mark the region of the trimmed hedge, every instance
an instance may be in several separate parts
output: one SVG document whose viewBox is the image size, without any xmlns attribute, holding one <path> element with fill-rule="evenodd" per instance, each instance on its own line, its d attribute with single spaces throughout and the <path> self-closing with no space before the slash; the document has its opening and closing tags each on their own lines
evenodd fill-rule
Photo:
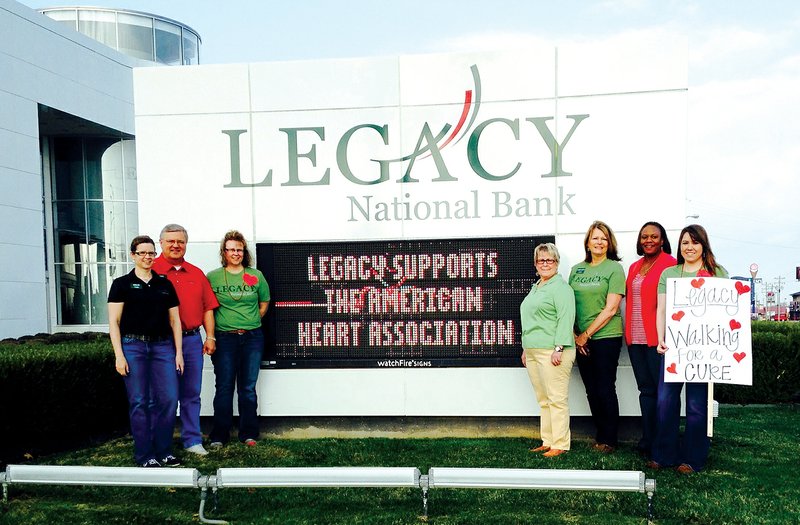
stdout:
<svg viewBox="0 0 800 525">
<path fill-rule="evenodd" d="M 114 369 L 114 357 L 107 334 L 88 333 L 84 334 L 41 334 L 0 342 L 0 466 L 27 456 L 34 456 L 81 446 L 90 440 L 128 432 L 128 411 L 124 383 Z M 722 403 L 749 404 L 800 402 L 800 323 L 786 322 L 754 322 L 752 326 L 753 338 L 753 386 L 719 385 L 715 386 L 715 398 Z"/>
<path fill-rule="evenodd" d="M 73 448 L 95 439 L 125 432 L 128 428 L 128 411 L 124 384 L 115 370 L 113 353 L 107 334 L 41 334 L 14 340 L 0 341 L 0 453 L 0 465 L 28 457 Z"/>
<path fill-rule="evenodd" d="M 788 322 L 757 321 L 752 323 L 753 363 L 753 386 L 715 385 L 715 399 L 721 403 L 754 404 L 796 402 L 800 401 L 800 323 Z"/>
</svg>

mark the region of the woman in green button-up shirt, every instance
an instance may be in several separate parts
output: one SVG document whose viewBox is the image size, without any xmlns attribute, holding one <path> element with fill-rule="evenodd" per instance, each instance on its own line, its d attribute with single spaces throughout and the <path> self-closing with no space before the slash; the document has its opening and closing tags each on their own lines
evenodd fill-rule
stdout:
<svg viewBox="0 0 800 525">
<path fill-rule="evenodd" d="M 534 452 L 543 452 L 545 457 L 554 457 L 570 450 L 570 441 L 568 393 L 571 372 L 576 356 L 573 331 L 575 316 L 574 292 L 558 272 L 560 258 L 556 246 L 550 242 L 536 246 L 534 253 L 535 266 L 540 278 L 523 301 L 520 307 L 522 326 L 523 361 L 537 396 L 541 411 L 540 423 L 541 445 L 530 450 Z"/>
</svg>

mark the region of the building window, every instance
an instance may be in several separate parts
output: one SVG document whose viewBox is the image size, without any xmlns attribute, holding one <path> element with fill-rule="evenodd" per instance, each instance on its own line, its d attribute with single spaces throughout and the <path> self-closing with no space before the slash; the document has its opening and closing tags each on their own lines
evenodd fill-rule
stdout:
<svg viewBox="0 0 800 525">
<path fill-rule="evenodd" d="M 168 65 L 199 65 L 201 39 L 195 31 L 179 22 L 151 14 L 135 11 L 86 7 L 53 7 L 40 9 L 41 13 L 108 46 L 129 56 L 148 61 Z"/>
<path fill-rule="evenodd" d="M 108 324 L 106 299 L 111 282 L 131 269 L 128 243 L 138 232 L 135 151 L 135 141 L 96 137 L 52 137 L 52 204 L 54 228 L 54 266 L 57 291 L 58 325 Z"/>
<path fill-rule="evenodd" d="M 150 61 L 154 61 L 154 51 L 153 22 L 152 18 L 148 18 L 137 15 L 122 13 L 118 13 L 119 51 L 129 56 Z"/>
</svg>

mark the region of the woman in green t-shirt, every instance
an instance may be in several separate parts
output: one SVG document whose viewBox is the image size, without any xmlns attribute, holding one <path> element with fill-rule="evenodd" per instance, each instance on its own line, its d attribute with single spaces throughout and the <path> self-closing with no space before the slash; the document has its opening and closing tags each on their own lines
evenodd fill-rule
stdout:
<svg viewBox="0 0 800 525">
<path fill-rule="evenodd" d="M 572 268 L 568 282 L 575 292 L 576 314 L 575 328 L 578 366 L 585 387 L 593 421 L 596 426 L 596 450 L 605 453 L 613 452 L 618 443 L 619 407 L 615 384 L 623 334 L 623 326 L 619 307 L 625 292 L 625 275 L 617 251 L 617 243 L 611 227 L 601 221 L 595 221 L 588 229 L 584 239 L 585 260 Z"/>
<path fill-rule="evenodd" d="M 657 430 L 648 467 L 654 469 L 674 467 L 682 474 L 690 474 L 704 469 L 710 448 L 710 441 L 707 434 L 708 387 L 706 383 L 686 383 L 686 419 L 683 439 L 680 438 L 680 415 L 682 382 L 664 382 L 664 365 L 662 356 L 657 403 Z M 727 271 L 717 262 L 711 249 L 707 233 L 702 226 L 694 224 L 685 227 L 680 233 L 679 242 L 678 264 L 664 270 L 661 275 L 658 288 L 657 327 L 659 344 L 658 352 L 663 355 L 668 348 L 665 342 L 667 279 L 693 277 L 728 277 Z"/>
<path fill-rule="evenodd" d="M 259 433 L 256 386 L 264 347 L 264 337 L 261 327 L 261 321 L 267 310 L 270 299 L 269 287 L 262 273 L 257 269 L 250 267 L 251 259 L 244 236 L 240 232 L 233 230 L 226 233 L 221 243 L 220 252 L 222 267 L 209 272 L 207 277 L 220 305 L 215 311 L 216 350 L 211 357 L 215 371 L 214 422 L 210 436 L 211 448 L 220 448 L 229 441 L 233 418 L 232 408 L 234 388 L 238 396 L 239 424 L 238 439 L 247 446 L 255 446 Z"/>
</svg>

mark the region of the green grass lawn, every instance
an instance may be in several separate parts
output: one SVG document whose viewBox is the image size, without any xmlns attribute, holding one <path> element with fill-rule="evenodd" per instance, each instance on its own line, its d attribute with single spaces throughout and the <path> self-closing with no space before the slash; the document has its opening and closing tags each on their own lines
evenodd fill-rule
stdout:
<svg viewBox="0 0 800 525">
<path fill-rule="evenodd" d="M 717 423 L 707 471 L 686 477 L 672 471 L 646 472 L 657 480 L 655 503 L 656 524 L 800 523 L 800 445 L 800 409 L 792 406 L 748 407 L 723 406 Z M 418 466 L 424 475 L 431 466 L 642 470 L 643 462 L 630 443 L 608 456 L 591 451 L 590 441 L 574 441 L 571 453 L 549 460 L 528 452 L 531 440 L 518 439 L 373 439 L 261 440 L 254 449 L 234 444 L 203 458 L 186 458 L 186 465 L 212 475 L 218 467 L 265 466 Z M 283 489 L 220 489 L 216 511 L 208 504 L 205 517 L 228 520 L 235 524 L 423 524 L 420 489 Z M 646 523 L 646 495 L 637 493 L 436 489 L 430 492 L 428 524 L 578 524 L 617 525 Z M 199 490 L 153 488 L 42 487 L 10 485 L 8 503 L 0 512 L 1 524 L 107 524 L 198 523 Z M 114 440 L 94 448 L 38 459 L 43 464 L 130 466 L 132 446 L 129 438 Z"/>
</svg>

